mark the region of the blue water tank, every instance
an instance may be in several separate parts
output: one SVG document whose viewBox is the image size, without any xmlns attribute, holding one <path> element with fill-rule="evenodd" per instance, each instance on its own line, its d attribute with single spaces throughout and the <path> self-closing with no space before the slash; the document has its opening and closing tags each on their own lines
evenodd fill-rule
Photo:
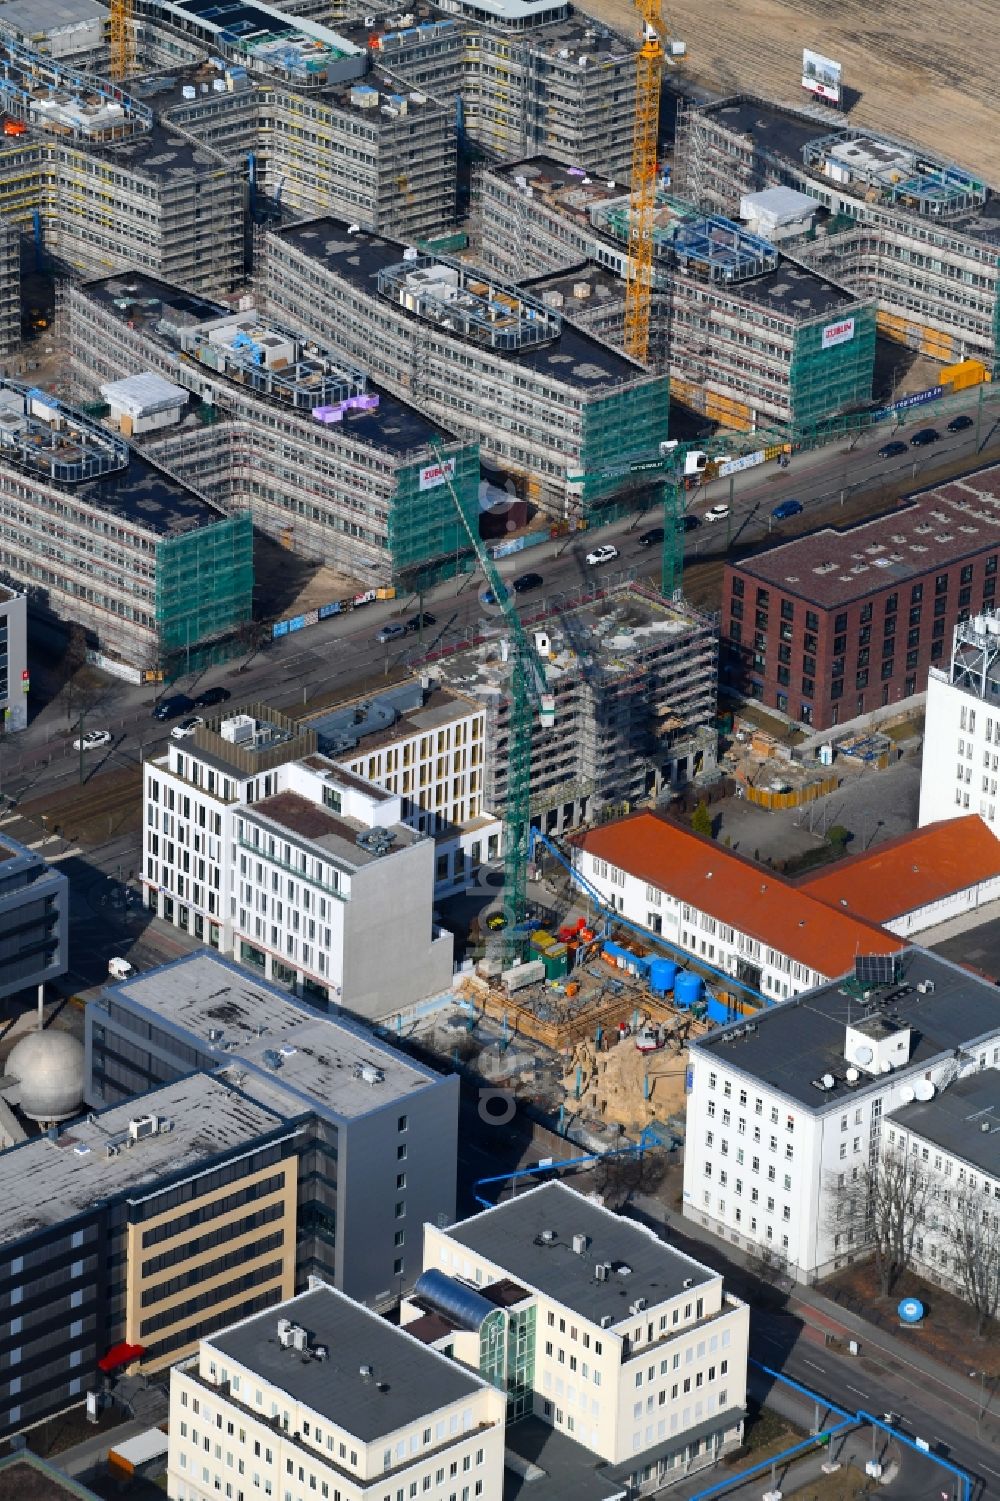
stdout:
<svg viewBox="0 0 1000 1501">
<path fill-rule="evenodd" d="M 703 981 L 700 976 L 688 971 L 682 971 L 676 975 L 674 987 L 674 1001 L 680 1009 L 688 1009 L 701 999 L 703 990 Z"/>
<path fill-rule="evenodd" d="M 673 989 L 677 972 L 677 965 L 669 960 L 661 958 L 654 958 L 649 964 L 649 985 L 654 994 L 664 995 Z"/>
</svg>

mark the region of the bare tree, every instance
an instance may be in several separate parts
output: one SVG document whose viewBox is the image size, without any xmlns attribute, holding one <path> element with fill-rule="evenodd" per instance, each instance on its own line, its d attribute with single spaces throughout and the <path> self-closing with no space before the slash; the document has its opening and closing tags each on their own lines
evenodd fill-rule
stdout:
<svg viewBox="0 0 1000 1501">
<path fill-rule="evenodd" d="M 992 1199 L 965 1183 L 952 1192 L 944 1218 L 956 1276 L 966 1300 L 976 1312 L 978 1336 L 982 1334 L 987 1323 L 996 1318 L 1000 1305 L 1000 1214 L 995 1213 Z"/>
<path fill-rule="evenodd" d="M 833 1235 L 843 1237 L 858 1250 L 871 1249 L 882 1295 L 888 1295 L 911 1263 L 917 1238 L 925 1223 L 929 1194 L 928 1176 L 916 1156 L 897 1147 L 884 1148 L 874 1162 L 839 1176 L 830 1183 L 828 1229 Z"/>
<path fill-rule="evenodd" d="M 746 1252 L 748 1270 L 761 1281 L 778 1289 L 783 1289 L 789 1285 L 788 1259 L 785 1253 L 770 1242 L 757 1240 Z"/>
<path fill-rule="evenodd" d="M 629 1205 L 637 1194 L 652 1194 L 661 1185 L 666 1171 L 666 1163 L 662 1151 L 648 1149 L 632 1154 L 610 1154 L 601 1158 L 595 1168 L 596 1186 L 608 1206 L 620 1211 Z"/>
</svg>

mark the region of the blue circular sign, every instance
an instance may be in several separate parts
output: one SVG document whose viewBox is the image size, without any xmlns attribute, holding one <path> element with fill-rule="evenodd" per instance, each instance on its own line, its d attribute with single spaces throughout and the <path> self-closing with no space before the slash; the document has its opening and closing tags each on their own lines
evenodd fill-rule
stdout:
<svg viewBox="0 0 1000 1501">
<path fill-rule="evenodd" d="M 898 1315 L 902 1322 L 909 1324 L 914 1324 L 920 1322 L 924 1316 L 924 1306 L 920 1300 L 912 1297 L 902 1299 L 898 1306 Z"/>
</svg>

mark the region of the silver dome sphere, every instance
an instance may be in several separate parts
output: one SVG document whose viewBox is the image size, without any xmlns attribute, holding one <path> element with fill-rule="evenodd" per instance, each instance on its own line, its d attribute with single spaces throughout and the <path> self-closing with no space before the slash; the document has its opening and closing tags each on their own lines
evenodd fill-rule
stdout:
<svg viewBox="0 0 1000 1501">
<path fill-rule="evenodd" d="M 30 1120 L 49 1122 L 63 1120 L 75 1114 L 83 1101 L 84 1087 L 84 1048 L 80 1041 L 68 1032 L 56 1030 L 30 1032 L 18 1041 L 6 1059 L 5 1074 L 20 1081 L 20 1109 Z"/>
</svg>

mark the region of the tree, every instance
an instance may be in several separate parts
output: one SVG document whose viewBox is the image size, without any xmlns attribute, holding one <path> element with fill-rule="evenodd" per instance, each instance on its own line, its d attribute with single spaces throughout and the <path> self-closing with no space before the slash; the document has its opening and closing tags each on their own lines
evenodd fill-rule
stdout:
<svg viewBox="0 0 1000 1501">
<path fill-rule="evenodd" d="M 956 1276 L 966 1300 L 977 1314 L 977 1336 L 982 1334 L 987 1323 L 996 1318 L 1000 1305 L 1000 1215 L 993 1212 L 993 1202 L 983 1192 L 974 1190 L 965 1182 L 952 1194 L 944 1219 Z"/>
<path fill-rule="evenodd" d="M 761 1281 L 780 1290 L 789 1284 L 787 1255 L 770 1242 L 757 1240 L 746 1252 L 748 1270 Z"/>
<path fill-rule="evenodd" d="M 666 1170 L 664 1153 L 648 1149 L 636 1153 L 607 1155 L 597 1163 L 595 1172 L 596 1186 L 608 1207 L 621 1212 L 637 1194 L 653 1193 L 662 1183 Z"/>
<path fill-rule="evenodd" d="M 926 1223 L 929 1194 L 929 1182 L 925 1171 L 915 1155 L 897 1147 L 884 1148 L 873 1163 L 836 1176 L 831 1175 L 827 1230 L 835 1237 L 840 1237 L 857 1250 L 871 1249 L 882 1295 L 888 1295 L 911 1263 L 917 1238 Z"/>
<path fill-rule="evenodd" d="M 713 829 L 712 818 L 706 801 L 700 801 L 694 811 L 691 821 L 691 827 L 693 832 L 704 837 L 712 837 Z"/>
<path fill-rule="evenodd" d="M 851 832 L 843 824 L 835 824 L 828 829 L 826 836 L 827 840 L 830 844 L 843 850 L 847 843 L 852 837 Z"/>
</svg>

